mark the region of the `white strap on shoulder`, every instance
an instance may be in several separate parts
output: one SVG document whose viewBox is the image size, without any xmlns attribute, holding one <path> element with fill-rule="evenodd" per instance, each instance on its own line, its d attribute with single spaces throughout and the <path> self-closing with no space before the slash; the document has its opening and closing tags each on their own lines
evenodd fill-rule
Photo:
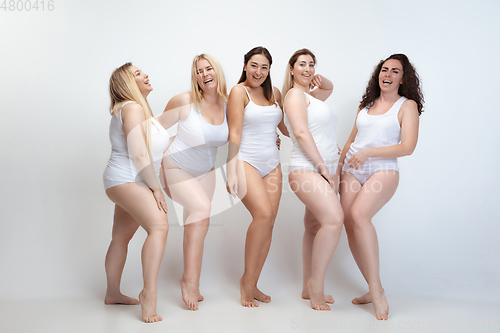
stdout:
<svg viewBox="0 0 500 333">
<path fill-rule="evenodd" d="M 119 110 L 120 110 L 126 105 L 130 103 L 137 103 L 133 101 L 128 101 L 124 103 L 123 103 Z"/>
<path fill-rule="evenodd" d="M 247 89 L 244 85 L 240 84 L 237 84 L 241 86 L 245 89 L 245 90 L 250 101 L 251 101 L 250 95 Z"/>
</svg>

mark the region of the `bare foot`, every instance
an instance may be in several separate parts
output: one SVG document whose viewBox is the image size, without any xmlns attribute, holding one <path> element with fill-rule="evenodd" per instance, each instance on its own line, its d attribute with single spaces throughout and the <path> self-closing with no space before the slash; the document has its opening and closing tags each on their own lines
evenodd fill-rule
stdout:
<svg viewBox="0 0 500 333">
<path fill-rule="evenodd" d="M 330 306 L 326 303 L 325 298 L 325 296 L 323 290 L 318 290 L 322 288 L 317 288 L 313 285 L 311 280 L 310 279 L 307 283 L 307 288 L 310 296 L 310 300 L 311 306 L 314 310 L 319 310 L 323 311 L 326 310 L 330 310 Z"/>
<path fill-rule="evenodd" d="M 309 295 L 309 291 L 307 290 L 307 286 L 303 288 L 302 295 L 301 294 L 302 299 L 307 300 L 311 299 L 310 298 Z M 326 303 L 333 304 L 334 302 L 333 296 L 324 294 L 324 298 Z"/>
<path fill-rule="evenodd" d="M 262 292 L 256 287 L 254 289 L 254 299 L 255 299 L 261 302 L 266 303 L 270 303 L 271 301 L 271 297 L 267 295 Z"/>
<path fill-rule="evenodd" d="M 107 305 L 121 304 L 126 305 L 136 305 L 140 304 L 139 300 L 124 295 L 120 293 L 116 295 L 111 295 L 111 294 L 107 292 L 105 297 L 104 302 Z"/>
<path fill-rule="evenodd" d="M 370 294 L 371 299 L 374 307 L 375 313 L 376 318 L 379 320 L 387 320 L 388 318 L 389 307 L 386 299 L 385 294 L 383 289 L 379 290 L 381 291 L 371 291 Z"/>
<path fill-rule="evenodd" d="M 240 279 L 240 284 L 241 302 L 242 306 L 254 308 L 252 307 L 257 307 L 260 305 L 255 301 L 254 292 L 254 288 L 256 289 L 255 287 L 246 285 L 242 282 L 243 278 Z"/>
<path fill-rule="evenodd" d="M 202 295 L 200 294 L 198 286 L 192 283 L 188 282 L 181 278 L 180 285 L 181 283 L 182 298 L 187 307 L 188 310 L 194 311 L 198 310 L 198 302 L 203 300 L 204 299 Z"/>
<path fill-rule="evenodd" d="M 157 297 L 156 293 L 147 291 L 143 289 L 139 295 L 139 298 L 142 310 L 142 318 L 145 323 L 152 323 L 157 322 L 162 320 L 163 318 L 156 313 L 156 301 Z"/>
<path fill-rule="evenodd" d="M 367 304 L 372 302 L 371 298 L 370 293 L 366 293 L 366 294 L 360 297 L 354 298 L 352 301 L 352 303 L 357 305 L 362 304 Z"/>
</svg>

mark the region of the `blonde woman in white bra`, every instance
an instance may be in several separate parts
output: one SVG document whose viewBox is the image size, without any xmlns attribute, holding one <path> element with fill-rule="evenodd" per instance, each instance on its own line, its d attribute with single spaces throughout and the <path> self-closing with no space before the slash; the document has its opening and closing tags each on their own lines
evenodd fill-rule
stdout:
<svg viewBox="0 0 500 333">
<path fill-rule="evenodd" d="M 397 158 L 412 154 L 417 144 L 419 121 L 424 101 L 420 86 L 418 75 L 412 65 L 404 54 L 394 54 L 377 65 L 360 104 L 353 130 L 342 152 L 343 171 L 341 179 L 340 196 L 345 216 L 345 226 L 350 248 L 354 258 L 369 287 L 368 293 L 351 301 L 355 304 L 373 303 L 376 318 L 380 320 L 388 319 L 389 308 L 381 282 L 379 270 L 379 252 L 377 235 L 371 219 L 393 196 L 398 186 L 399 176 Z"/>
</svg>

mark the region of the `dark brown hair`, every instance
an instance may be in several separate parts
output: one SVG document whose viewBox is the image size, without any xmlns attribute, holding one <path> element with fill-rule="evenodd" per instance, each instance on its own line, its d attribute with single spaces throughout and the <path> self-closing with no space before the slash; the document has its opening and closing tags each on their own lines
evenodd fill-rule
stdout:
<svg viewBox="0 0 500 333">
<path fill-rule="evenodd" d="M 406 55 L 402 54 L 394 54 L 384 60 L 380 61 L 378 65 L 376 66 L 365 92 L 360 103 L 360 109 L 372 106 L 374 102 L 380 95 L 379 75 L 383 65 L 387 61 L 391 59 L 399 60 L 403 67 L 403 82 L 399 87 L 398 94 L 416 102 L 419 114 L 420 115 L 423 111 L 424 98 L 422 92 L 419 77 L 414 67 L 410 62 Z"/>
<path fill-rule="evenodd" d="M 252 49 L 249 52 L 245 54 L 244 59 L 244 67 L 240 78 L 238 82 L 239 83 L 246 81 L 247 75 L 246 77 L 246 72 L 244 69 L 251 57 L 257 54 L 262 54 L 268 59 L 270 68 L 272 64 L 272 58 L 269 52 L 266 48 L 260 46 Z M 264 96 L 269 102 L 274 103 L 273 94 L 273 87 L 271 82 L 270 71 L 265 81 L 261 85 L 264 91 Z"/>
</svg>

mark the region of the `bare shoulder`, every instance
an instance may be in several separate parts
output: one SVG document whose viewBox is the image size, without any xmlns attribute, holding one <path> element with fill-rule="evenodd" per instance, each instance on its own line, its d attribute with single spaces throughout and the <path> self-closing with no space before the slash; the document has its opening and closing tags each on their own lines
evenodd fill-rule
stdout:
<svg viewBox="0 0 500 333">
<path fill-rule="evenodd" d="M 287 92 L 286 99 L 288 101 L 292 101 L 296 102 L 301 99 L 305 101 L 306 101 L 305 96 L 306 98 L 304 91 L 298 88 L 292 88 Z"/>
<path fill-rule="evenodd" d="M 244 107 L 246 106 L 249 101 L 249 100 L 246 89 L 241 85 L 237 83 L 231 90 L 228 100 L 228 105 L 237 106 L 235 105 L 240 105 Z"/>
<path fill-rule="evenodd" d="M 408 114 L 414 114 L 418 115 L 418 108 L 417 104 L 414 100 L 408 99 L 405 101 L 404 101 L 401 107 L 401 112 L 402 110 L 403 115 Z"/>
<path fill-rule="evenodd" d="M 183 106 L 188 105 L 191 103 L 191 99 L 190 92 L 186 92 L 179 94 L 171 98 L 166 107 L 165 111 Z"/>
<path fill-rule="evenodd" d="M 277 87 L 273 86 L 274 92 L 275 95 L 278 100 L 278 97 L 281 97 L 281 93 L 279 89 Z"/>
<path fill-rule="evenodd" d="M 247 95 L 246 90 L 242 85 L 238 84 L 232 88 L 230 92 L 230 96 L 238 97 L 245 96 Z"/>
<path fill-rule="evenodd" d="M 123 107 L 121 112 L 122 120 L 124 121 L 129 118 L 139 118 L 137 117 L 144 119 L 144 114 L 143 107 L 139 104 L 134 102 L 132 103 L 128 103 Z"/>
</svg>

